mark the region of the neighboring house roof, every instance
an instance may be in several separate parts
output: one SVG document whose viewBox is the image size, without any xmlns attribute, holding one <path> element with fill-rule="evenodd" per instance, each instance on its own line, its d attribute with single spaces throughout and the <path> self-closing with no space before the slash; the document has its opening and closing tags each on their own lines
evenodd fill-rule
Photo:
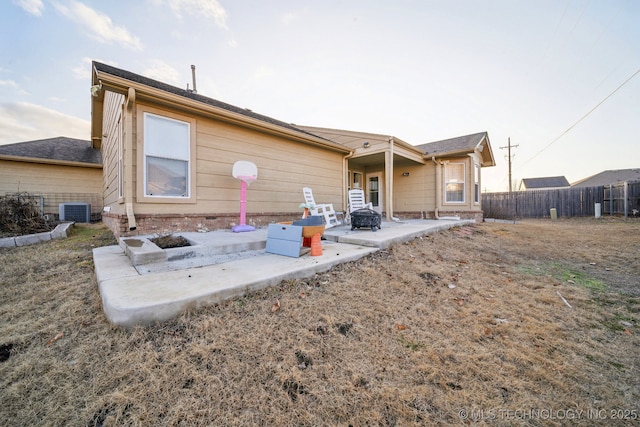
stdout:
<svg viewBox="0 0 640 427">
<path fill-rule="evenodd" d="M 633 169 L 607 170 L 575 182 L 570 186 L 575 187 L 587 187 L 607 185 L 627 181 L 636 181 L 640 180 L 640 168 L 635 168 Z"/>
<path fill-rule="evenodd" d="M 480 133 L 472 134 L 428 143 L 416 146 L 424 151 L 425 156 L 436 156 L 440 157 L 471 152 L 478 148 L 482 152 L 483 162 L 483 166 L 494 166 L 495 162 L 488 138 L 488 132 L 482 132 Z M 487 152 L 483 151 L 486 146 L 488 148 Z"/>
<path fill-rule="evenodd" d="M 240 115 L 249 118 L 297 132 L 316 138 L 322 139 L 330 143 L 335 144 L 334 142 L 313 134 L 288 123 L 263 115 L 256 113 L 249 109 L 239 107 L 211 98 L 204 96 L 189 90 L 180 88 L 115 67 L 109 65 L 94 61 L 93 65 L 95 72 L 104 73 L 159 90 L 188 99 L 196 101 Z"/>
<path fill-rule="evenodd" d="M 43 163 L 63 164 L 67 163 L 76 164 L 83 164 L 95 166 L 102 166 L 102 159 L 100 150 L 93 148 L 90 141 L 65 137 L 55 137 L 46 139 L 16 143 L 4 145 L 0 145 L 0 158 L 21 161 L 32 161 Z"/>
<path fill-rule="evenodd" d="M 558 176 L 554 177 L 549 177 L 527 178 L 523 178 L 521 182 L 521 189 L 535 189 L 552 188 L 569 187 L 570 185 L 567 179 L 563 176 Z"/>
</svg>

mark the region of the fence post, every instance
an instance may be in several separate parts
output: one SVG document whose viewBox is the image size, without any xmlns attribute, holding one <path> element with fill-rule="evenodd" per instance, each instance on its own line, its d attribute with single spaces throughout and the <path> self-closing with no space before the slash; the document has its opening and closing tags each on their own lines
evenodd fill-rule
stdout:
<svg viewBox="0 0 640 427">
<path fill-rule="evenodd" d="M 624 184 L 624 215 L 625 221 L 628 217 L 628 209 L 629 205 L 628 192 L 628 181 L 625 181 Z"/>
</svg>

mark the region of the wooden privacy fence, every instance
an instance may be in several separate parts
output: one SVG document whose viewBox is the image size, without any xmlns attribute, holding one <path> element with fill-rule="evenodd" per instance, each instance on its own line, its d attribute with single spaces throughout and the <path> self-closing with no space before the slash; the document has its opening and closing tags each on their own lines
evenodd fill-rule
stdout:
<svg viewBox="0 0 640 427">
<path fill-rule="evenodd" d="M 520 218 L 538 218 L 549 217 L 551 208 L 556 208 L 558 216 L 570 217 L 577 216 L 595 216 L 595 204 L 600 202 L 601 214 L 637 215 L 640 208 L 640 181 L 603 186 L 521 191 L 509 193 L 482 193 L 482 207 L 485 218 L 513 219 Z"/>
</svg>

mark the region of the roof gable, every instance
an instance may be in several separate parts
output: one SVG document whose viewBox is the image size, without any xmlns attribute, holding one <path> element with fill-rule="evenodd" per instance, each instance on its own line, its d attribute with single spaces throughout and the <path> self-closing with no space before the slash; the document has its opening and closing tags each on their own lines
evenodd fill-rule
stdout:
<svg viewBox="0 0 640 427">
<path fill-rule="evenodd" d="M 477 149 L 481 151 L 484 166 L 494 166 L 495 163 L 492 151 L 490 146 L 487 131 L 474 134 L 466 135 L 419 145 L 417 147 L 424 151 L 424 156 L 436 156 L 440 157 L 457 154 L 469 153 L 473 152 Z"/>
<path fill-rule="evenodd" d="M 6 156 L 45 160 L 60 162 L 65 162 L 82 163 L 94 165 L 102 165 L 102 160 L 100 150 L 93 148 L 90 141 L 65 137 L 55 137 L 46 139 L 30 141 L 4 145 L 0 145 L 0 156 Z"/>
<path fill-rule="evenodd" d="M 564 176 L 558 176 L 554 177 L 548 177 L 530 178 L 526 178 L 522 179 L 521 185 L 526 189 L 556 188 L 561 187 L 569 187 L 570 184 Z"/>
</svg>

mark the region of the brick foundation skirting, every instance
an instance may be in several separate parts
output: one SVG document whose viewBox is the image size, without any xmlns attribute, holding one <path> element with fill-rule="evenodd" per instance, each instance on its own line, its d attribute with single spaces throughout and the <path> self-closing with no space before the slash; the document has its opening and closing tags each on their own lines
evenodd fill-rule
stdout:
<svg viewBox="0 0 640 427">
<path fill-rule="evenodd" d="M 112 231 L 116 238 L 140 235 L 165 234 L 180 232 L 194 232 L 204 230 L 212 231 L 214 230 L 229 229 L 239 223 L 239 217 L 237 213 L 219 214 L 189 214 L 185 215 L 165 214 L 135 214 L 136 230 L 129 230 L 127 215 L 121 214 L 116 214 L 104 212 L 101 219 Z M 247 214 L 246 224 L 256 227 L 265 227 L 272 223 L 301 219 L 302 213 L 298 212 L 293 213 L 271 213 Z"/>
<path fill-rule="evenodd" d="M 442 210 L 438 212 L 439 217 L 454 216 L 460 217 L 462 219 L 471 219 L 477 222 L 483 222 L 483 211 L 446 211 Z M 415 212 L 413 211 L 402 212 L 394 211 L 394 216 L 401 219 L 435 219 L 436 217 L 434 211 Z"/>
<path fill-rule="evenodd" d="M 178 232 L 195 232 L 201 230 L 214 230 L 229 229 L 239 223 L 239 217 L 237 213 L 217 214 L 190 214 L 186 215 L 164 214 L 136 214 L 136 230 L 129 230 L 127 215 L 102 212 L 102 220 L 112 231 L 116 238 L 139 235 L 166 234 Z M 247 214 L 247 224 L 257 227 L 265 227 L 273 223 L 296 220 L 301 218 L 301 213 L 297 212 L 271 213 Z M 452 216 L 457 216 L 463 219 L 472 219 L 478 222 L 483 222 L 483 211 L 464 212 L 454 211 L 439 211 L 439 217 Z M 402 219 L 435 219 L 435 212 L 431 211 L 423 212 L 396 212 L 395 216 Z"/>
</svg>

